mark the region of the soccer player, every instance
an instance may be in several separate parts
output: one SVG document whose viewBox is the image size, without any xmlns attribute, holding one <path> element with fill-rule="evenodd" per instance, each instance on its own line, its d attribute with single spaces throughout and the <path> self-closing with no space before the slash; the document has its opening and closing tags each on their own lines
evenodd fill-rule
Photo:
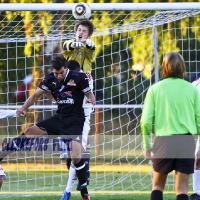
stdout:
<svg viewBox="0 0 200 200">
<path fill-rule="evenodd" d="M 0 189 L 1 189 L 3 182 L 6 178 L 6 175 L 1 165 L 0 166 Z"/>
<path fill-rule="evenodd" d="M 18 117 L 17 112 L 16 114 L 16 110 L 0 110 L 0 119 L 6 118 L 9 117 Z M 1 189 L 3 182 L 6 178 L 6 175 L 1 165 L 0 166 L 0 189 Z"/>
<path fill-rule="evenodd" d="M 75 39 L 65 41 L 63 44 L 63 56 L 68 60 L 76 60 L 80 65 L 81 69 L 85 72 L 91 73 L 92 69 L 92 62 L 94 62 L 95 56 L 95 51 L 96 47 L 95 45 L 90 38 L 92 36 L 94 29 L 92 22 L 89 20 L 80 20 L 75 23 L 74 32 L 75 30 Z"/>
<path fill-rule="evenodd" d="M 200 150 L 199 152 L 200 146 L 200 138 L 199 136 L 196 144 L 195 155 L 195 164 L 193 178 L 193 189 L 194 193 L 190 196 L 189 200 L 200 200 Z M 200 94 L 200 79 L 198 79 L 192 82 L 192 84 L 196 86 Z"/>
<path fill-rule="evenodd" d="M 146 95 L 140 123 L 143 136 L 143 145 L 146 158 L 153 161 L 153 179 L 151 196 L 151 200 L 163 200 L 163 192 L 168 174 L 175 169 L 175 184 L 176 200 L 188 200 L 188 187 L 190 174 L 194 172 L 194 160 L 195 144 L 193 135 L 200 133 L 200 96 L 196 87 L 183 79 L 186 72 L 184 60 L 180 54 L 176 52 L 170 52 L 163 59 L 161 75 L 162 80 L 150 87 Z M 156 137 L 152 148 L 150 136 L 152 129 L 152 124 L 154 124 L 154 131 Z"/>
<path fill-rule="evenodd" d="M 93 111 L 94 110 L 92 105 L 86 104 L 87 97 L 85 97 L 83 101 L 83 105 L 85 117 L 84 127 L 83 128 L 82 141 L 82 145 L 84 149 L 83 154 L 82 152 L 82 157 L 85 163 L 85 165 L 87 172 L 87 183 L 89 183 L 90 177 L 89 167 L 90 155 L 90 141 L 88 135 L 90 131 L 90 115 Z M 67 186 L 64 192 L 63 193 L 61 200 L 69 200 L 71 195 L 71 192 L 75 183 L 77 178 L 75 168 L 68 153 L 67 149 L 69 149 L 69 148 L 65 142 L 63 141 L 61 137 L 59 137 L 59 145 L 61 150 L 60 153 L 60 159 L 67 158 L 66 163 L 67 167 L 69 170 L 69 176 Z M 68 69 L 78 72 L 83 72 L 78 65 L 73 65 L 73 61 L 68 64 Z M 88 78 L 89 87 L 91 88 L 91 91 L 93 91 L 93 79 L 90 73 L 85 73 Z M 54 102 L 56 102 L 56 101 L 53 97 L 50 91 L 46 91 L 48 92 L 45 92 L 46 97 Z M 77 189 L 78 190 L 80 190 L 80 185 L 78 182 Z"/>
<path fill-rule="evenodd" d="M 87 99 L 87 97 L 85 97 L 83 101 L 83 105 L 85 117 L 85 120 L 83 129 L 82 147 L 83 145 L 84 150 L 82 154 L 82 159 L 84 160 L 86 169 L 87 169 L 87 183 L 88 183 L 90 178 L 89 171 L 90 151 L 90 144 L 89 140 L 88 135 L 90 131 L 90 116 L 93 111 L 93 108 L 91 104 L 89 107 L 89 105 L 85 103 Z M 69 170 L 69 176 L 67 186 L 65 190 L 61 199 L 62 200 L 69 200 L 71 195 L 71 192 L 76 180 L 76 173 L 75 168 L 69 156 L 67 157 L 67 161 L 66 163 Z M 89 86 L 91 88 L 91 92 L 93 89 L 93 80 L 91 74 L 87 73 L 86 74 L 88 78 Z M 74 65 L 68 65 L 68 68 L 71 70 L 78 72 L 80 72 L 80 67 L 78 67 Z M 68 149 L 65 143 L 63 145 L 61 140 L 61 145 L 64 150 Z M 78 182 L 77 190 L 80 190 L 80 185 Z M 67 152 L 65 151 L 61 152 L 67 154 Z"/>
<path fill-rule="evenodd" d="M 83 200 L 89 200 L 90 198 L 87 188 L 87 181 L 85 164 L 82 158 L 82 147 L 81 143 L 82 139 L 82 132 L 85 119 L 84 115 L 84 111 L 82 105 L 84 97 L 85 95 L 87 98 L 87 102 L 93 105 L 95 104 L 95 98 L 89 86 L 88 82 L 87 77 L 84 73 L 80 73 L 71 71 L 66 67 L 71 61 L 75 65 L 79 66 L 78 62 L 72 60 L 67 62 L 66 59 L 61 56 L 55 56 L 51 62 L 52 73 L 46 75 L 39 85 L 34 94 L 29 97 L 21 108 L 17 109 L 17 114 L 21 116 L 26 116 L 27 110 L 30 106 L 34 104 L 38 98 L 42 96 L 45 91 L 50 90 L 54 98 L 57 102 L 58 108 L 55 115 L 36 124 L 25 130 L 24 134 L 18 137 L 19 140 L 24 135 L 28 137 L 42 136 L 47 135 L 51 137 L 65 136 L 66 138 L 70 138 L 72 139 L 70 155 L 73 163 L 75 167 L 77 177 L 79 182 L 81 186 L 81 195 Z"/>
<path fill-rule="evenodd" d="M 75 35 L 75 39 L 65 41 L 63 44 L 63 55 L 67 60 L 71 60 L 71 59 L 75 60 L 80 63 L 81 70 L 85 72 L 87 76 L 91 77 L 90 72 L 91 74 L 92 68 L 92 63 L 94 62 L 95 58 L 95 54 L 96 46 L 92 41 L 90 38 L 92 35 L 94 30 L 94 26 L 90 20 L 79 20 L 81 21 L 76 21 L 74 28 Z M 86 165 L 88 168 L 88 181 L 89 179 L 89 162 L 90 150 L 89 148 L 90 142 L 88 138 L 88 148 L 83 152 L 83 157 L 87 157 L 85 159 Z M 62 152 L 61 153 L 61 158 L 66 158 L 67 153 L 64 151 Z M 67 165 L 69 169 L 69 167 L 71 162 L 70 158 L 67 158 Z M 77 186 L 77 190 L 80 190 L 79 183 Z M 66 150 L 65 146 L 63 149 Z M 91 88 L 91 84 L 89 82 L 90 86 Z M 93 82 L 92 84 L 92 89 L 93 87 Z M 86 156 L 84 156 L 85 153 Z"/>
</svg>

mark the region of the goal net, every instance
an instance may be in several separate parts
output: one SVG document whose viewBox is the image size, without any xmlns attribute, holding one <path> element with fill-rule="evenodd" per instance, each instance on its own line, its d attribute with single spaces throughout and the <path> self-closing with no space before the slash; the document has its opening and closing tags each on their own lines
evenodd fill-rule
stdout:
<svg viewBox="0 0 200 200">
<path fill-rule="evenodd" d="M 113 194 L 117 192 L 148 191 L 151 187 L 151 165 L 143 156 L 140 122 L 140 118 L 145 95 L 149 87 L 159 80 L 159 69 L 164 55 L 170 51 L 177 51 L 184 56 L 188 73 L 186 79 L 191 82 L 200 76 L 199 58 L 200 54 L 200 40 L 198 36 L 199 30 L 200 11 L 192 9 L 188 10 L 165 10 L 162 4 L 153 9 L 146 3 L 146 8 L 132 10 L 125 4 L 116 4 L 124 7 L 117 9 L 111 4 L 106 4 L 106 10 L 101 9 L 98 4 L 92 4 L 92 21 L 95 27 L 95 31 L 91 39 L 96 43 L 96 59 L 93 65 L 92 75 L 94 79 L 95 93 L 97 104 L 91 118 L 91 159 L 90 163 L 91 179 L 89 187 L 89 191 L 107 191 Z M 16 109 L 34 92 L 45 73 L 49 73 L 49 63 L 53 56 L 62 52 L 62 45 L 64 41 L 74 37 L 74 29 L 75 20 L 72 15 L 72 4 L 48 5 L 49 10 L 43 10 L 34 4 L 23 10 L 22 7 L 10 4 L 8 9 L 1 5 L 0 20 L 0 109 Z M 2 188 L 2 192 L 57 192 L 61 194 L 67 184 L 68 172 L 65 162 L 60 160 L 58 152 L 52 152 L 47 155 L 42 150 L 40 155 L 29 154 L 12 156 L 5 157 L 1 164 L 7 175 Z M 36 104 L 29 109 L 28 115 L 25 119 L 21 117 L 1 119 L 0 127 L 1 141 L 6 137 L 12 137 L 21 133 L 27 128 L 37 122 L 54 114 L 57 107 L 45 97 L 38 100 Z M 168 180 L 166 190 L 173 191 L 173 173 Z"/>
</svg>

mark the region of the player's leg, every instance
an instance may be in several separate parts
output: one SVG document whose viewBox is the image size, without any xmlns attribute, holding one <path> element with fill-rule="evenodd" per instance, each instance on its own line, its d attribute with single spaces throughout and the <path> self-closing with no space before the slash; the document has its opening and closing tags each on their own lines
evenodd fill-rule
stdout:
<svg viewBox="0 0 200 200">
<path fill-rule="evenodd" d="M 87 184 L 89 184 L 90 178 L 89 163 L 90 165 L 90 140 L 89 135 L 91 126 L 90 128 L 90 115 L 86 116 L 85 118 L 82 134 L 82 146 L 84 150 L 83 149 L 82 158 L 84 160 L 86 169 L 87 173 L 86 171 L 87 179 Z M 80 190 L 80 185 L 78 182 L 77 189 L 79 192 Z"/>
<path fill-rule="evenodd" d="M 23 132 L 22 134 L 13 138 L 5 138 L 2 144 L 2 149 L 0 151 L 0 161 L 2 161 L 4 157 L 5 157 L 12 153 L 13 152 L 17 151 L 23 148 L 26 143 L 25 142 L 21 142 L 24 140 L 25 136 L 25 135 Z"/>
<path fill-rule="evenodd" d="M 6 175 L 1 165 L 0 166 L 0 189 L 1 189 L 3 182 L 6 178 Z"/>
<path fill-rule="evenodd" d="M 163 200 L 163 192 L 165 185 L 167 177 L 168 174 L 162 174 L 158 172 L 154 171 L 153 172 L 153 181 L 152 185 L 151 200 Z"/>
<path fill-rule="evenodd" d="M 60 158 L 62 160 L 69 158 L 68 157 L 67 145 L 64 141 L 62 137 L 58 137 L 59 143 Z"/>
<path fill-rule="evenodd" d="M 175 184 L 176 200 L 188 200 L 188 190 L 189 180 L 190 174 L 194 173 L 194 160 L 195 144 L 193 136 L 189 135 L 184 135 L 186 136 L 179 136 L 179 143 L 176 144 L 182 144 L 178 146 L 177 147 L 178 153 L 174 163 L 175 177 Z M 189 147 L 191 148 L 186 148 Z"/>
<path fill-rule="evenodd" d="M 194 170 L 193 179 L 193 192 L 194 192 L 190 197 L 189 199 L 192 200 L 200 200 L 200 170 Z"/>
<path fill-rule="evenodd" d="M 200 200 L 200 169 L 194 169 L 193 178 L 193 194 L 191 195 L 190 196 L 189 200 Z M 199 150 L 199 138 L 198 138 L 195 151 L 195 156 Z M 197 164 L 195 159 L 195 165 Z"/>
<path fill-rule="evenodd" d="M 90 199 L 87 188 L 87 174 L 86 176 L 87 171 L 86 169 L 84 160 L 82 158 L 82 145 L 80 143 L 76 141 L 72 141 L 72 146 L 71 155 L 72 163 L 73 163 L 75 167 L 76 173 L 79 183 L 81 187 L 81 195 L 83 200 L 88 200 Z"/>
<path fill-rule="evenodd" d="M 179 172 L 176 171 L 175 174 L 175 185 L 176 199 L 179 200 L 188 200 L 188 190 L 189 178 L 189 174 L 186 174 Z"/>
<path fill-rule="evenodd" d="M 72 162 L 69 168 L 69 173 L 67 185 L 65 189 L 61 198 L 61 200 L 69 200 L 71 195 L 71 192 L 75 183 L 77 179 L 77 177 L 75 167 L 73 164 Z"/>
<path fill-rule="evenodd" d="M 54 136 L 55 135 L 56 135 L 59 129 L 59 122 L 57 118 L 57 117 L 54 116 L 50 118 L 42 121 L 31 127 L 27 129 L 20 135 L 13 138 L 5 139 L 2 145 L 3 147 L 0 151 L 0 161 L 5 157 L 13 152 L 18 151 L 19 151 L 25 147 L 26 145 L 27 147 L 27 138 L 33 138 L 42 136 L 47 135 L 47 133 Z"/>
<path fill-rule="evenodd" d="M 86 172 L 87 178 L 87 185 L 89 185 L 90 177 L 90 173 L 89 169 L 90 165 L 90 138 L 88 137 L 86 149 L 84 151 L 83 149 L 82 157 L 85 163 L 85 165 L 87 173 Z M 80 190 L 80 185 L 78 182 L 76 190 L 77 189 L 79 192 Z"/>
<path fill-rule="evenodd" d="M 61 159 L 65 159 L 66 157 L 66 165 L 69 171 L 69 173 L 67 185 L 65 189 L 61 198 L 61 200 L 69 200 L 71 195 L 71 192 L 74 186 L 77 179 L 75 167 L 71 161 L 71 159 L 69 143 L 68 140 L 65 144 L 63 140 L 59 140 L 59 146 L 62 147 L 62 151 L 60 148 L 61 152 L 60 150 L 60 157 Z M 64 154 L 65 156 L 62 155 Z"/>
</svg>

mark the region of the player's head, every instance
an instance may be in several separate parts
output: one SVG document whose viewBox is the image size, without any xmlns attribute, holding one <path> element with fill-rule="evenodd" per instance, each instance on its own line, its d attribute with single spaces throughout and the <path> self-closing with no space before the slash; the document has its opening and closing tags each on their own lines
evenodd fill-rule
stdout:
<svg viewBox="0 0 200 200">
<path fill-rule="evenodd" d="M 162 65 L 162 69 L 161 74 L 162 78 L 174 77 L 177 78 L 183 78 L 186 72 L 186 69 L 184 60 L 182 56 L 177 52 L 170 52 L 164 57 Z"/>
<path fill-rule="evenodd" d="M 81 21 L 77 21 L 75 24 L 74 31 L 76 35 L 76 41 L 78 41 L 82 42 L 89 38 L 93 33 L 94 29 L 94 27 L 91 21 L 89 20 L 79 20 Z"/>
<path fill-rule="evenodd" d="M 53 72 L 55 77 L 60 81 L 62 81 L 65 77 L 68 70 L 67 65 L 67 60 L 61 55 L 59 56 L 57 56 L 53 57 L 53 58 L 50 63 L 52 71 Z"/>
<path fill-rule="evenodd" d="M 79 72 L 80 71 L 80 67 L 79 63 L 75 60 L 71 60 L 67 62 L 67 68 L 74 71 Z"/>
</svg>

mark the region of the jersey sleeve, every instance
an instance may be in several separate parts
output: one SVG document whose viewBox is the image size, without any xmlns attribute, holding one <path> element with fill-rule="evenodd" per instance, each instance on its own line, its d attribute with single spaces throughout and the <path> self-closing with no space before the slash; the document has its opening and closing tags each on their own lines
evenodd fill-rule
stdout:
<svg viewBox="0 0 200 200">
<path fill-rule="evenodd" d="M 93 83 L 93 78 L 91 74 L 86 72 L 87 73 L 85 73 L 88 79 L 89 86 L 91 89 L 92 92 L 94 88 Z"/>
<path fill-rule="evenodd" d="M 143 139 L 143 148 L 146 150 L 148 150 L 152 148 L 151 140 L 150 139 L 150 135 L 152 131 L 152 127 L 154 114 L 154 104 L 153 95 L 152 86 L 148 91 L 146 95 L 142 112 L 142 114 L 141 118 L 140 123 Z"/>
<path fill-rule="evenodd" d="M 39 88 L 45 91 L 49 90 L 49 86 L 48 82 L 49 78 L 49 75 L 46 75 L 43 79 L 38 86 L 38 88 Z"/>
<path fill-rule="evenodd" d="M 68 56 L 68 52 L 71 52 L 73 49 L 74 51 L 74 49 L 70 47 L 71 43 L 75 41 L 74 39 L 72 40 L 66 40 L 63 44 L 63 52 L 62 53 L 65 58 L 69 57 Z"/>
<path fill-rule="evenodd" d="M 91 88 L 89 86 L 88 78 L 85 73 L 81 73 L 81 78 L 79 86 L 80 88 L 83 92 L 85 94 L 89 93 L 91 90 Z"/>
<path fill-rule="evenodd" d="M 16 110 L 0 110 L 0 119 L 6 118 L 9 117 L 18 117 L 17 112 L 16 114 Z"/>
</svg>

